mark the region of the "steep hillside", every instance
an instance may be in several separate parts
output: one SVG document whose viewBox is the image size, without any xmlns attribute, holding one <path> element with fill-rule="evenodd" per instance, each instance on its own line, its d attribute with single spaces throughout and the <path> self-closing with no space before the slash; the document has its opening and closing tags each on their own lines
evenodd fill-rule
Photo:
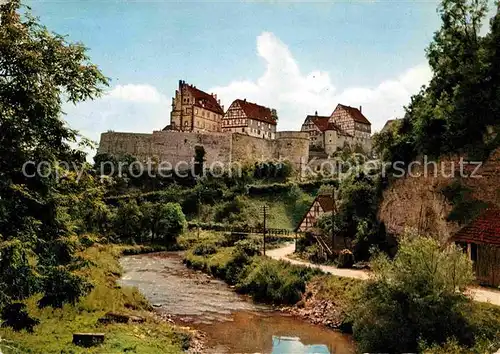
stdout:
<svg viewBox="0 0 500 354">
<path fill-rule="evenodd" d="M 385 224 L 388 231 L 395 234 L 402 234 L 406 228 L 412 228 L 422 233 L 434 235 L 444 242 L 465 222 L 476 212 L 488 205 L 500 206 L 500 148 L 497 148 L 476 172 L 474 177 L 461 178 L 459 172 L 459 158 L 440 160 L 444 166 L 445 176 L 440 172 L 436 178 L 432 173 L 426 176 L 400 178 L 392 181 L 389 187 L 384 191 L 379 210 L 379 217 Z M 457 178 L 449 177 L 452 166 L 453 161 Z M 476 168 L 472 164 L 463 169 L 470 174 Z"/>
</svg>

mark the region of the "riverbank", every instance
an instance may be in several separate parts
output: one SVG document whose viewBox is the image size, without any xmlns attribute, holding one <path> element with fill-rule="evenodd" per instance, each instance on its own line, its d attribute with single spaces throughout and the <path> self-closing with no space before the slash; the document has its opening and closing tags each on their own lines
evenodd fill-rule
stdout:
<svg viewBox="0 0 500 354">
<path fill-rule="evenodd" d="M 356 289 L 362 281 L 355 279 L 343 278 L 331 275 L 324 275 L 323 270 L 310 267 L 306 267 L 301 264 L 292 264 L 283 260 L 277 260 L 258 255 L 258 251 L 249 244 L 237 244 L 233 246 L 216 248 L 195 246 L 186 252 L 184 256 L 184 261 L 188 267 L 202 271 L 224 281 L 233 286 L 236 292 L 249 295 L 255 300 L 277 306 L 281 311 L 290 314 L 314 324 L 319 324 L 329 328 L 351 333 L 351 326 L 348 314 L 349 308 L 354 305 Z"/>
<path fill-rule="evenodd" d="M 121 274 L 119 259 L 124 249 L 129 247 L 96 244 L 77 253 L 87 265 L 80 272 L 93 286 L 93 290 L 74 305 L 65 304 L 61 309 L 46 308 L 40 309 L 37 305 L 40 296 L 34 296 L 25 301 L 29 314 L 41 322 L 34 327 L 33 333 L 22 331 L 16 332 L 9 328 L 0 328 L 1 343 L 0 350 L 5 353 L 25 352 L 36 353 L 59 353 L 63 352 L 80 353 L 119 353 L 123 352 L 150 353 L 166 352 L 179 353 L 188 348 L 193 337 L 193 331 L 175 326 L 159 317 L 145 298 L 137 289 L 116 284 Z M 74 332 L 92 332 L 105 333 L 104 344 L 90 348 L 83 348 L 72 344 L 72 337 Z M 142 323 L 100 323 L 99 319 L 104 317 L 109 312 L 133 316 Z"/>
<path fill-rule="evenodd" d="M 121 258 L 124 273 L 120 282 L 132 286 L 137 286 L 153 305 L 158 313 L 167 320 L 182 326 L 189 326 L 203 336 L 205 346 L 203 352 L 208 353 L 260 352 L 265 353 L 280 353 L 297 352 L 312 352 L 350 354 L 354 352 L 354 346 L 351 337 L 329 329 L 323 326 L 313 324 L 289 313 L 278 311 L 277 307 L 254 302 L 250 297 L 238 294 L 224 282 L 203 272 L 186 267 L 182 261 L 182 256 L 177 252 L 164 252 L 130 256 Z"/>
</svg>

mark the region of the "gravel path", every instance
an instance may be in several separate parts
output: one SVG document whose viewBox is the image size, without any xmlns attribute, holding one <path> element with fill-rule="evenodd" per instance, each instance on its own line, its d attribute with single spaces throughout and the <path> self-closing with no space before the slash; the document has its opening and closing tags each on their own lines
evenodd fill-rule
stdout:
<svg viewBox="0 0 500 354">
<path fill-rule="evenodd" d="M 292 243 L 279 248 L 270 250 L 266 252 L 266 255 L 277 260 L 284 260 L 294 264 L 306 266 L 313 268 L 317 268 L 327 273 L 339 276 L 360 279 L 368 279 L 370 275 L 370 272 L 361 270 L 349 269 L 342 269 L 331 266 L 314 264 L 305 261 L 301 261 L 289 258 L 287 256 L 293 253 L 295 249 L 295 245 Z M 475 301 L 490 303 L 499 306 L 500 306 L 500 291 L 481 287 L 470 287 L 467 292 Z"/>
</svg>

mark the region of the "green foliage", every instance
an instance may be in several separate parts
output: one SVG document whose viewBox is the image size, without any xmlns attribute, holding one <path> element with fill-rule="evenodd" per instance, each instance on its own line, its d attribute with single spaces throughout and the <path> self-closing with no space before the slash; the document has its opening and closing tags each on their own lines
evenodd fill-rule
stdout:
<svg viewBox="0 0 500 354">
<path fill-rule="evenodd" d="M 374 278 L 365 284 L 352 314 L 354 322 L 354 337 L 358 342 L 360 351 L 411 352 L 418 350 L 418 340 L 431 344 L 442 344 L 449 338 L 454 337 L 463 345 L 472 345 L 474 339 L 471 334 L 472 327 L 466 315 L 470 301 L 457 289 L 462 291 L 473 281 L 472 264 L 457 246 L 450 245 L 443 249 L 435 239 L 421 237 L 415 239 L 403 238 L 396 256 L 392 262 L 385 255 L 380 255 L 372 262 Z"/>
<path fill-rule="evenodd" d="M 201 256 L 213 254 L 217 252 L 217 249 L 215 244 L 209 244 L 203 243 L 195 246 L 192 251 L 193 255 Z"/>
<path fill-rule="evenodd" d="M 116 286 L 121 272 L 119 261 L 122 250 L 122 246 L 94 244 L 96 245 L 77 252 L 77 256 L 86 260 L 91 265 L 78 271 L 87 281 L 92 281 L 94 288 L 74 305 L 66 304 L 61 308 L 44 307 L 40 308 L 37 303 L 41 296 L 37 294 L 23 301 L 30 316 L 39 319 L 40 323 L 33 328 L 33 334 L 26 331 L 15 331 L 9 327 L 0 327 L 0 334 L 3 340 L 0 344 L 1 350 L 5 353 L 73 353 L 77 354 L 129 352 L 133 350 L 138 353 L 154 354 L 159 352 L 176 353 L 182 352 L 181 345 L 186 345 L 188 338 L 166 321 L 157 320 L 150 312 L 151 306 L 138 289 L 125 286 Z M 72 334 L 76 332 L 87 332 L 90 330 L 97 332 L 105 333 L 106 339 L 103 345 L 91 348 L 82 348 L 72 344 Z M 146 321 L 139 326 L 134 323 L 126 324 L 99 324 L 97 320 L 110 311 L 144 317 Z"/>
<path fill-rule="evenodd" d="M 73 148 L 80 138 L 76 131 L 69 128 L 62 118 L 63 99 L 74 104 L 100 95 L 107 81 L 94 64 L 90 63 L 84 45 L 69 43 L 65 37 L 52 33 L 31 16 L 28 8 L 21 9 L 20 1 L 14 0 L 0 6 L 0 72 L 0 124 L 2 133 L 0 138 L 0 222 L 2 249 L 0 280 L 3 295 L 7 298 L 22 300 L 39 290 L 46 291 L 46 283 L 40 288 L 40 278 L 45 279 L 53 270 L 53 265 L 73 263 L 72 268 L 77 268 L 79 264 L 73 255 L 74 249 L 67 241 L 73 234 L 86 231 L 87 227 L 92 228 L 96 207 L 92 198 L 102 193 L 90 172 L 83 152 Z M 90 146 L 89 140 L 80 139 L 79 146 Z M 52 292 L 49 296 L 60 296 Z"/>
<path fill-rule="evenodd" d="M 21 300 L 30 296 L 39 290 L 39 277 L 30 263 L 30 259 L 33 255 L 30 245 L 17 240 L 4 242 L 0 246 L 0 285 L 2 289 L 0 300 L 0 306 L 4 304 L 9 298 L 16 300 Z"/>
<path fill-rule="evenodd" d="M 12 329 L 16 331 L 25 330 L 32 333 L 35 326 L 41 322 L 37 319 L 30 317 L 27 311 L 25 304 L 21 303 L 14 303 L 6 305 L 1 311 L 2 327 L 12 327 Z"/>
<path fill-rule="evenodd" d="M 336 234 L 347 240 L 351 240 L 352 248 L 356 260 L 365 260 L 369 258 L 371 248 L 375 247 L 385 251 L 388 249 L 385 233 L 378 220 L 377 215 L 378 205 L 380 198 L 380 182 L 379 177 L 371 177 L 362 173 L 350 175 L 341 182 L 339 190 L 339 196 L 338 209 L 332 220 L 332 213 L 326 213 L 319 218 L 317 222 L 317 227 L 321 229 L 325 235 L 332 235 L 332 221 L 334 221 L 335 229 Z"/>
<path fill-rule="evenodd" d="M 449 202 L 454 206 L 447 217 L 447 221 L 455 221 L 462 225 L 467 224 L 480 214 L 482 210 L 486 209 L 488 207 L 487 203 L 476 200 L 471 196 L 471 190 L 465 186 L 461 184 L 459 180 L 454 180 L 451 184 L 443 188 L 441 192 Z"/>
<path fill-rule="evenodd" d="M 305 288 L 305 284 L 312 276 L 321 273 L 318 270 L 309 268 L 292 265 L 288 262 L 265 259 L 256 259 L 250 266 L 251 271 L 238 283 L 237 288 L 241 292 L 250 294 L 257 301 L 269 302 L 277 304 L 293 304 L 300 300 Z"/>
<path fill-rule="evenodd" d="M 428 61 L 433 73 L 430 83 L 411 99 L 404 118 L 393 130 L 377 135 L 373 143 L 381 157 L 390 161 L 402 161 L 407 162 L 421 154 L 425 154 L 436 157 L 448 153 L 463 152 L 468 153 L 470 158 L 484 159 L 490 150 L 499 146 L 498 133 L 498 118 L 500 111 L 499 95 L 500 91 L 500 76 L 498 72 L 500 61 L 498 44 L 500 36 L 500 12 L 492 19 L 489 33 L 483 37 L 478 34 L 487 9 L 487 1 L 449 0 L 442 0 L 439 9 L 443 25 L 435 34 L 433 40 L 427 50 Z"/>
<path fill-rule="evenodd" d="M 203 256 L 196 255 L 193 251 L 188 251 L 185 257 L 185 263 L 190 267 L 208 272 L 230 284 L 234 284 L 239 292 L 251 295 L 255 300 L 265 302 L 277 304 L 292 304 L 300 300 L 305 288 L 305 283 L 312 277 L 321 273 L 318 269 L 291 265 L 287 262 L 271 260 L 263 257 L 259 257 L 259 245 L 249 240 L 236 241 L 235 247 L 219 248 L 217 253 Z"/>
<path fill-rule="evenodd" d="M 113 222 L 115 232 L 120 240 L 123 241 L 130 242 L 136 238 L 142 239 L 144 233 L 143 226 L 143 214 L 136 201 L 134 199 L 127 202 L 120 202 L 115 215 Z"/>
<path fill-rule="evenodd" d="M 181 208 L 178 203 L 166 203 L 168 204 L 158 206 L 158 223 L 157 232 L 158 236 L 163 244 L 170 244 L 174 243 L 177 237 L 185 230 L 186 226 L 186 220 Z"/>
<path fill-rule="evenodd" d="M 54 267 L 49 270 L 43 280 L 42 288 L 44 295 L 39 301 L 38 303 L 40 307 L 46 307 L 48 306 L 61 308 L 66 303 L 75 304 L 78 302 L 79 298 L 89 293 L 93 286 L 80 275 L 74 274 L 61 267 Z"/>
</svg>

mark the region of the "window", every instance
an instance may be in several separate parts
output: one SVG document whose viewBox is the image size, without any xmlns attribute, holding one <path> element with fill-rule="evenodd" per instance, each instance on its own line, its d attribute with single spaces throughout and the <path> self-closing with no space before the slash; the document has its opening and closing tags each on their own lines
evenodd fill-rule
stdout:
<svg viewBox="0 0 500 354">
<path fill-rule="evenodd" d="M 197 116 L 198 112 L 198 109 L 195 109 L 195 113 Z"/>
<path fill-rule="evenodd" d="M 245 132 L 245 128 L 242 128 L 241 131 L 244 132 Z"/>
</svg>

